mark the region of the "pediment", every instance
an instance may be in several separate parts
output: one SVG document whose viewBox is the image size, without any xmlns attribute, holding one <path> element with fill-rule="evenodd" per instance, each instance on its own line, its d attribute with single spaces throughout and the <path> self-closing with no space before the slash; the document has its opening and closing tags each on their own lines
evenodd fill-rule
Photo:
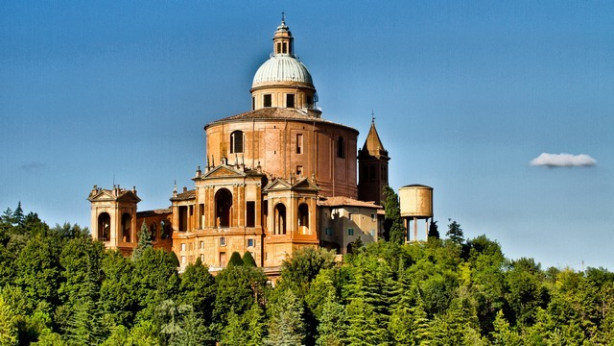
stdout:
<svg viewBox="0 0 614 346">
<path fill-rule="evenodd" d="M 232 177 L 244 177 L 245 173 L 235 169 L 229 166 L 224 165 L 220 165 L 207 172 L 204 176 L 204 178 L 211 178 Z"/>
<path fill-rule="evenodd" d="M 295 183 L 292 187 L 293 190 L 303 190 L 303 191 L 307 190 L 311 191 L 315 191 L 319 190 L 318 186 L 309 179 L 307 178 L 303 178 Z"/>
<path fill-rule="evenodd" d="M 264 189 L 265 192 L 271 191 L 290 190 L 293 186 L 288 182 L 283 179 L 279 178 L 278 178 L 273 181 L 270 182 Z"/>
<path fill-rule="evenodd" d="M 133 202 L 137 203 L 141 201 L 139 197 L 131 190 L 121 190 L 117 191 L 104 189 L 99 189 L 99 190 L 90 194 L 88 200 L 92 202 L 99 201 L 114 201 Z"/>
<path fill-rule="evenodd" d="M 284 179 L 278 178 L 267 185 L 264 189 L 265 192 L 278 191 L 286 190 L 299 191 L 318 191 L 319 189 L 317 185 L 307 178 L 303 178 L 299 180 L 292 185 L 291 183 Z"/>
</svg>

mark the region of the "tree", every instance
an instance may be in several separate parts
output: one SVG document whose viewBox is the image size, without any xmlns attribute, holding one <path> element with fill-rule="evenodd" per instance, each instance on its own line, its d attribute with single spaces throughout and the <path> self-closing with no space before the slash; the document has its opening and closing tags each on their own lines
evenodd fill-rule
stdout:
<svg viewBox="0 0 614 346">
<path fill-rule="evenodd" d="M 319 323 L 317 327 L 318 337 L 315 344 L 322 346 L 341 346 L 345 337 L 345 311 L 343 306 L 337 302 L 337 298 L 331 289 L 326 297 L 323 305 L 322 312 L 318 319 Z"/>
<path fill-rule="evenodd" d="M 456 221 L 453 221 L 450 219 L 447 220 L 451 223 L 448 226 L 448 230 L 446 234 L 446 235 L 453 243 L 461 245 L 464 241 L 464 237 L 463 232 L 460 226 Z"/>
<path fill-rule="evenodd" d="M 194 264 L 188 264 L 184 272 L 181 276 L 181 281 L 179 289 L 178 301 L 183 304 L 188 304 L 194 307 L 194 311 L 201 317 L 207 326 L 212 322 L 212 312 L 215 299 L 215 291 L 216 289 L 214 277 L 210 274 L 207 267 L 201 263 L 200 257 Z"/>
<path fill-rule="evenodd" d="M 242 261 L 241 255 L 237 252 L 233 252 L 228 263 L 229 268 L 230 267 L 235 266 L 243 266 L 244 264 L 243 259 Z"/>
<path fill-rule="evenodd" d="M 196 314 L 191 306 L 187 304 L 187 310 L 182 316 L 180 323 L 180 331 L 172 338 L 171 345 L 182 346 L 197 346 L 205 344 L 207 341 L 211 342 L 212 340 L 208 331 L 204 324 L 202 319 Z"/>
<path fill-rule="evenodd" d="M 391 187 L 386 186 L 384 189 L 385 202 L 384 203 L 385 214 L 384 227 L 384 233 L 388 236 L 386 237 L 389 241 L 401 244 L 405 241 L 405 229 L 400 214 L 400 205 L 398 196 Z"/>
<path fill-rule="evenodd" d="M 54 305 L 58 303 L 58 288 L 62 280 L 60 273 L 61 269 L 59 262 L 59 256 L 61 249 L 61 245 L 59 239 L 48 237 L 43 237 L 39 235 L 30 239 L 25 247 L 20 253 L 16 261 L 17 273 L 15 283 L 22 287 L 27 297 L 34 302 L 38 302 L 44 300 Z"/>
<path fill-rule="evenodd" d="M 305 247 L 297 250 L 292 257 L 286 259 L 282 264 L 280 286 L 285 287 L 292 287 L 301 299 L 307 293 L 310 283 L 318 274 L 322 270 L 332 268 L 335 264 L 335 252 L 311 247 Z"/>
<path fill-rule="evenodd" d="M 138 234 L 138 241 L 137 246 L 134 250 L 132 255 L 134 259 L 138 259 L 143 253 L 147 248 L 153 247 L 151 238 L 151 234 L 145 221 L 143 221 L 142 225 Z"/>
<path fill-rule="evenodd" d="M 246 345 L 248 338 L 247 333 L 241 320 L 239 314 L 238 316 L 232 309 L 227 316 L 227 324 L 223 329 L 221 333 L 221 345 Z"/>
<path fill-rule="evenodd" d="M 244 313 L 242 317 L 242 322 L 246 329 L 247 341 L 246 346 L 259 346 L 263 344 L 266 328 L 265 315 L 262 309 L 258 303 L 254 303 L 247 312 Z"/>
<path fill-rule="evenodd" d="M 17 313 L 13 309 L 10 305 L 5 302 L 4 298 L 0 294 L 0 345 L 5 345 L 9 346 L 18 344 L 18 327 L 19 317 Z"/>
<path fill-rule="evenodd" d="M 292 346 L 301 344 L 305 337 L 305 326 L 302 318 L 303 310 L 302 304 L 290 289 L 286 289 L 283 293 L 271 308 L 271 316 L 269 320 L 269 332 L 266 340 L 266 344 L 280 346 Z"/>
<path fill-rule="evenodd" d="M 428 238 L 433 238 L 438 239 L 440 238 L 440 234 L 438 230 L 438 228 L 437 221 L 433 221 L 430 225 L 428 233 Z"/>
<path fill-rule="evenodd" d="M 21 202 L 19 201 L 17 207 L 13 213 L 13 223 L 17 225 L 16 226 L 22 227 L 24 224 L 24 215 L 23 210 L 21 206 Z"/>
<path fill-rule="evenodd" d="M 358 238 L 349 244 L 349 250 L 348 252 L 352 254 L 358 253 L 359 250 L 364 247 L 364 243 L 361 238 L 360 235 Z"/>
<path fill-rule="evenodd" d="M 386 332 L 378 322 L 376 314 L 371 305 L 365 303 L 362 298 L 352 299 L 351 303 L 346 306 L 346 318 L 348 322 L 348 327 L 345 342 L 346 344 L 357 345 L 378 345 L 386 341 Z"/>
<path fill-rule="evenodd" d="M 512 330 L 510 328 L 509 324 L 504 317 L 502 309 L 498 311 L 494 323 L 493 322 L 494 330 L 492 333 L 493 345 L 502 345 L 506 346 L 521 345 L 522 342 L 518 334 Z"/>
<path fill-rule="evenodd" d="M 245 266 L 252 267 L 257 267 L 257 265 L 253 257 L 250 252 L 245 252 L 243 256 L 242 260 Z"/>
<path fill-rule="evenodd" d="M 155 249 L 150 247 L 145 249 L 139 257 L 134 262 L 134 269 L 132 277 L 135 285 L 131 290 L 136 296 L 140 308 L 139 317 L 145 319 L 149 319 L 153 316 L 155 308 L 163 301 L 174 298 L 178 290 L 179 284 L 179 279 L 177 271 L 178 261 L 174 253 L 170 253 L 161 249 Z"/>
<path fill-rule="evenodd" d="M 243 266 L 230 266 L 221 271 L 215 278 L 216 286 L 215 301 L 213 311 L 213 322 L 217 331 L 221 331 L 227 320 L 227 316 L 230 310 L 234 310 L 236 314 L 241 315 L 255 303 L 261 303 L 264 299 L 264 295 L 267 279 L 260 268 L 255 268 Z"/>
<path fill-rule="evenodd" d="M 102 282 L 100 292 L 100 307 L 102 311 L 111 324 L 131 326 L 135 315 L 138 310 L 138 304 L 135 290 L 136 286 L 133 279 L 134 263 L 117 251 L 106 251 L 102 263 L 102 269 L 104 273 L 105 280 Z"/>
</svg>

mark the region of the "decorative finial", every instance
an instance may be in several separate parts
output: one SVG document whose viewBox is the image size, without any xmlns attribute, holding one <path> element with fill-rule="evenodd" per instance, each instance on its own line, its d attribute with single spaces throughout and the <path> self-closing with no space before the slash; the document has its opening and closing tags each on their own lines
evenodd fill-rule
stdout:
<svg viewBox="0 0 614 346">
<path fill-rule="evenodd" d="M 285 12 L 282 11 L 282 17 L 281 24 L 284 25 L 285 25 Z"/>
<path fill-rule="evenodd" d="M 376 118 L 374 114 L 373 108 L 372 110 L 372 114 L 371 112 L 372 118 L 372 123 L 373 125 Z"/>
</svg>

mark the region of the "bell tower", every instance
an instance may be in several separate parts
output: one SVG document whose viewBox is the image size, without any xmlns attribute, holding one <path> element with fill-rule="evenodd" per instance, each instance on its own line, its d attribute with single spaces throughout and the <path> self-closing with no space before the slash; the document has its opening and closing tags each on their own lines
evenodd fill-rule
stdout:
<svg viewBox="0 0 614 346">
<path fill-rule="evenodd" d="M 388 155 L 388 151 L 384 149 L 383 145 L 375 127 L 375 118 L 372 114 L 372 123 L 363 147 L 359 151 L 358 155 L 359 175 L 358 194 L 359 200 L 366 201 L 373 201 L 380 206 L 385 197 L 383 195 L 384 187 L 388 186 L 388 161 L 391 159 Z"/>
<path fill-rule="evenodd" d="M 135 187 L 131 190 L 120 188 L 119 184 L 110 189 L 103 189 L 94 185 L 87 199 L 91 202 L 91 230 L 93 239 L 103 242 L 106 248 L 117 249 L 125 255 L 131 254 L 137 243 L 136 219 L 137 203 L 141 201 L 137 195 Z"/>
</svg>

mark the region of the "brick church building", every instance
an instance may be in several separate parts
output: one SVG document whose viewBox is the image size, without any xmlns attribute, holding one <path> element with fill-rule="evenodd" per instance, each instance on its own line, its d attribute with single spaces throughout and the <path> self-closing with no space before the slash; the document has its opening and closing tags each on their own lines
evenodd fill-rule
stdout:
<svg viewBox="0 0 614 346">
<path fill-rule="evenodd" d="M 335 250 L 341 255 L 350 251 L 349 244 L 360 238 L 363 243 L 376 241 L 381 235 L 383 221 L 382 192 L 388 181 L 388 153 L 383 146 L 373 121 L 362 149 L 357 150 L 358 131 L 348 126 L 325 119 L 316 105 L 317 96 L 310 72 L 294 54 L 294 39 L 283 18 L 273 36 L 273 54 L 256 71 L 251 89 L 252 110 L 240 114 L 224 117 L 205 125 L 207 159 L 203 166 L 198 167 L 192 179 L 194 183 L 193 189 L 174 190 L 168 208 L 148 211 L 137 211 L 139 200 L 136 189 L 125 189 L 115 185 L 111 190 L 94 186 L 87 199 L 91 202 L 91 229 L 93 239 L 102 241 L 107 248 L 117 249 L 128 256 L 137 245 L 137 234 L 143 223 L 149 227 L 154 246 L 174 252 L 179 260 L 180 269 L 199 258 L 213 271 L 223 269 L 233 252 L 250 252 L 258 265 L 271 275 L 277 273 L 283 260 L 300 247 L 321 247 Z"/>
</svg>

